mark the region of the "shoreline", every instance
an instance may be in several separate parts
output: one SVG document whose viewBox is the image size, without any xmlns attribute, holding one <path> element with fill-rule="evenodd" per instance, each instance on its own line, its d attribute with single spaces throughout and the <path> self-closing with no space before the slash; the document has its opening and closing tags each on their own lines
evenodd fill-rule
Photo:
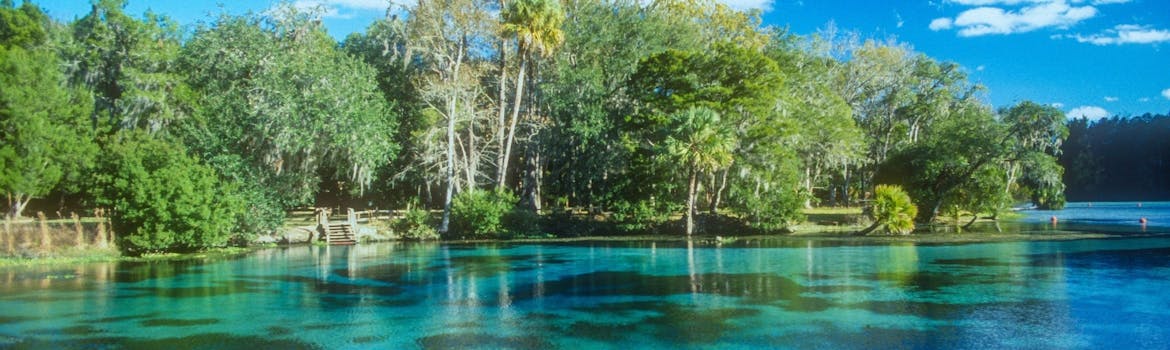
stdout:
<svg viewBox="0 0 1170 350">
<path fill-rule="evenodd" d="M 736 236 L 704 235 L 685 236 L 671 235 L 605 235 L 599 236 L 497 239 L 456 239 L 425 241 L 387 240 L 370 241 L 358 244 L 409 243 L 466 245 L 485 244 L 554 244 L 592 242 L 680 242 L 693 241 L 702 246 L 722 246 L 757 241 L 795 242 L 800 241 L 848 243 L 862 245 L 902 244 L 923 245 L 953 245 L 1012 242 L 1064 241 L 1100 239 L 1138 239 L 1170 236 L 1168 233 L 1110 233 L 1067 231 L 1060 231 L 1049 233 L 1007 233 L 971 231 L 967 232 L 923 232 L 906 235 L 855 235 L 853 230 L 836 230 L 801 231 L 785 234 Z M 124 256 L 112 250 L 77 250 L 68 255 L 30 258 L 20 257 L 0 257 L 0 268 L 65 265 L 111 262 L 140 262 L 221 258 L 247 254 L 264 249 L 299 247 L 321 243 L 294 243 L 290 244 L 261 244 L 245 247 L 226 247 L 191 253 L 164 253 L 136 257 Z"/>
</svg>

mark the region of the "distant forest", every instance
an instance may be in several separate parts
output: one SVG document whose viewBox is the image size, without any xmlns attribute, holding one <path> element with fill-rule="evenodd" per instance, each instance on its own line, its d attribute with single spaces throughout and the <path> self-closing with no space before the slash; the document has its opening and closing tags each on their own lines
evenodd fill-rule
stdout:
<svg viewBox="0 0 1170 350">
<path fill-rule="evenodd" d="M 1092 121 L 1083 118 L 1070 121 L 1068 125 L 1069 135 L 1063 146 L 1063 153 L 1060 157 L 1060 162 L 1066 170 L 1063 178 L 1066 185 L 1066 194 L 1069 201 L 1141 201 L 1170 200 L 1170 116 L 1147 114 L 1129 118 L 1116 117 Z"/>
</svg>

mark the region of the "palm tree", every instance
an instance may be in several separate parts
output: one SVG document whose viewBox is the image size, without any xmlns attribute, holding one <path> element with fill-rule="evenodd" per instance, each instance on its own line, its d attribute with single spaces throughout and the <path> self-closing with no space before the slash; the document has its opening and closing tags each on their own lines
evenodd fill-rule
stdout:
<svg viewBox="0 0 1170 350">
<path fill-rule="evenodd" d="M 497 186 L 502 188 L 505 184 L 507 169 L 520 111 L 523 93 L 529 62 L 537 55 L 544 57 L 551 56 L 557 46 L 561 45 L 565 39 L 561 26 L 565 19 L 565 14 L 558 0 L 516 0 L 508 3 L 502 14 L 503 18 L 503 30 L 506 35 L 515 35 L 517 42 L 517 51 L 520 65 L 518 71 L 511 119 L 508 127 L 507 138 L 499 155 L 498 163 Z"/>
<path fill-rule="evenodd" d="M 686 220 L 686 235 L 691 235 L 694 230 L 694 218 L 698 176 L 701 172 L 717 170 L 731 165 L 736 141 L 733 130 L 721 127 L 719 114 L 711 109 L 700 107 L 693 107 L 673 114 L 671 118 L 676 125 L 672 128 L 672 134 L 665 143 L 668 154 L 686 169 L 689 175 Z"/>
<path fill-rule="evenodd" d="M 900 186 L 892 185 L 877 185 L 874 192 L 875 196 L 872 207 L 873 225 L 860 233 L 867 234 L 879 228 L 889 234 L 909 234 L 915 229 L 914 219 L 917 215 L 919 209 L 912 202 L 909 196 Z"/>
</svg>

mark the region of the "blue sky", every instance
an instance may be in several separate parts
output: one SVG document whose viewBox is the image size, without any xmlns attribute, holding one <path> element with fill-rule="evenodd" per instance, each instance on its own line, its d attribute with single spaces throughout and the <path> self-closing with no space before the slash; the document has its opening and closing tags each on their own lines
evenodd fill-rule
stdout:
<svg viewBox="0 0 1170 350">
<path fill-rule="evenodd" d="M 988 87 L 987 101 L 997 107 L 1025 100 L 1057 105 L 1071 116 L 1097 118 L 1115 115 L 1139 115 L 1145 113 L 1170 113 L 1170 0 L 922 0 L 898 1 L 792 0 L 721 0 L 737 9 L 763 9 L 765 25 L 788 27 L 795 33 L 811 34 L 833 21 L 839 30 L 856 30 L 866 37 L 881 38 L 893 37 L 936 59 L 956 62 L 965 67 L 972 80 Z M 148 9 L 168 15 L 186 26 L 224 11 L 235 14 L 269 9 L 274 0 L 207 0 L 161 1 L 131 0 L 126 12 L 139 16 Z M 384 16 L 389 0 L 298 0 L 300 5 L 321 3 L 327 11 L 325 23 L 334 37 L 342 38 L 349 33 L 363 30 L 373 19 Z M 70 20 L 84 15 L 91 8 L 87 0 L 41 0 L 36 2 L 57 19 Z"/>
</svg>

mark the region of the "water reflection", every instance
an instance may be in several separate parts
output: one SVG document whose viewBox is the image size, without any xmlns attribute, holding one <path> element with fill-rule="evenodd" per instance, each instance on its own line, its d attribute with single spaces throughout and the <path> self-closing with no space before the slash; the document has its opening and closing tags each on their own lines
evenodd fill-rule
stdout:
<svg viewBox="0 0 1170 350">
<path fill-rule="evenodd" d="M 1122 339 L 1122 345 L 1154 344 L 1167 336 L 1166 288 L 1170 286 L 1170 238 L 920 246 L 906 243 L 877 245 L 819 241 L 749 240 L 718 246 L 695 241 L 608 242 L 532 245 L 381 244 L 356 246 L 304 246 L 260 251 L 242 258 L 0 269 L 0 348 L 67 348 L 83 344 L 118 347 L 155 346 L 161 341 L 185 341 L 205 345 L 209 336 L 225 334 L 223 348 L 248 346 L 422 348 L 479 347 L 532 348 L 584 348 L 619 344 L 642 347 L 789 347 L 860 348 L 893 346 L 963 348 L 1095 347 L 1107 339 Z"/>
</svg>

